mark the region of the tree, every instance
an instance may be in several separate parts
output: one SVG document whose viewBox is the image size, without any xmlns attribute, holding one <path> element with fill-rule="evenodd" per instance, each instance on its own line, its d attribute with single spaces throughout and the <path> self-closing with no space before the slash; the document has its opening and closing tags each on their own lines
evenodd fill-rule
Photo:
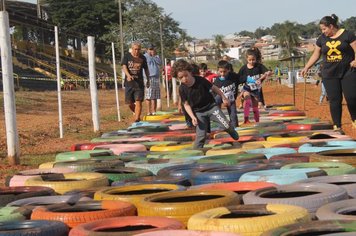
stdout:
<svg viewBox="0 0 356 236">
<path fill-rule="evenodd" d="M 356 35 L 356 17 L 351 17 L 342 22 L 342 26 L 343 26 L 350 31 L 355 33 Z"/>
<path fill-rule="evenodd" d="M 279 40 L 279 43 L 284 50 L 283 49 L 282 55 L 285 56 L 291 56 L 295 47 L 299 45 L 299 31 L 297 27 L 296 28 L 296 23 L 288 22 L 290 21 L 286 21 L 282 24 L 280 24 L 277 30 L 276 35 L 276 39 Z"/>
<path fill-rule="evenodd" d="M 214 44 L 215 52 L 217 57 L 220 58 L 222 55 L 226 50 L 226 43 L 224 41 L 224 36 L 219 34 L 215 35 L 213 35 L 214 41 L 215 43 Z"/>
<path fill-rule="evenodd" d="M 80 42 L 86 42 L 87 36 L 94 36 L 96 39 L 96 49 L 98 55 L 103 54 L 105 47 L 105 43 L 99 39 L 109 31 L 107 26 L 114 22 L 118 22 L 118 7 L 115 0 L 97 0 L 93 1 L 81 0 L 66 0 L 62 1 L 54 0 L 45 0 L 48 8 L 50 19 L 54 24 L 58 25 L 61 32 L 62 43 L 66 44 L 70 41 L 75 41 L 73 40 L 68 40 L 66 36 L 70 38 L 75 38 Z"/>
</svg>

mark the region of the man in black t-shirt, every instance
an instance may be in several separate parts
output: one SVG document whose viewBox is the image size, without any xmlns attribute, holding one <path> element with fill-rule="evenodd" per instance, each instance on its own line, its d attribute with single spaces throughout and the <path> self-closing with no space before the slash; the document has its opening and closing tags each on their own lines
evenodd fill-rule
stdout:
<svg viewBox="0 0 356 236">
<path fill-rule="evenodd" d="M 141 44 L 137 42 L 133 42 L 131 46 L 131 51 L 129 54 L 125 55 L 121 63 L 123 71 L 125 75 L 124 87 L 125 85 L 125 103 L 129 104 L 129 108 L 135 113 L 135 122 L 139 122 L 141 114 L 142 108 L 142 102 L 144 98 L 144 90 L 143 69 L 145 73 L 147 78 L 146 87 L 148 88 L 150 86 L 149 75 L 149 70 L 147 64 L 145 56 L 141 54 Z"/>
<path fill-rule="evenodd" d="M 203 77 L 192 75 L 192 68 L 191 64 L 183 60 L 179 60 L 173 65 L 172 74 L 182 83 L 179 89 L 179 93 L 183 104 L 186 111 L 192 119 L 192 123 L 196 128 L 196 136 L 194 146 L 194 148 L 203 148 L 206 137 L 206 129 L 211 119 L 216 122 L 227 132 L 228 132 L 233 139 L 238 140 L 239 136 L 234 127 L 230 126 L 229 122 L 221 110 L 216 104 L 211 91 L 221 96 L 224 104 L 228 105 L 228 100 L 220 89 L 213 85 Z"/>
</svg>

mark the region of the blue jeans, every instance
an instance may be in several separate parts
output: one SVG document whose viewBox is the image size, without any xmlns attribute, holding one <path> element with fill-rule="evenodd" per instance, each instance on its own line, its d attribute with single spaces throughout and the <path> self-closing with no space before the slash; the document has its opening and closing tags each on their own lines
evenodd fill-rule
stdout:
<svg viewBox="0 0 356 236">
<path fill-rule="evenodd" d="M 233 102 L 231 101 L 229 105 L 228 107 L 227 105 L 227 110 L 229 115 L 230 121 L 230 126 L 234 127 L 238 127 L 238 123 L 237 112 L 236 103 L 234 100 Z M 221 96 L 217 95 L 216 97 L 215 95 L 215 100 L 219 108 L 220 106 L 221 108 L 222 102 L 223 104 Z"/>
</svg>

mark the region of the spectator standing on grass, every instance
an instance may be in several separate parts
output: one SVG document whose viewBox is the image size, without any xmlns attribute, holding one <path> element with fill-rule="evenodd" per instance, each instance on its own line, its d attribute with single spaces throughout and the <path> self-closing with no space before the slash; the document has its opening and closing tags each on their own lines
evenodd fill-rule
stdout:
<svg viewBox="0 0 356 236">
<path fill-rule="evenodd" d="M 279 84 L 281 84 L 281 71 L 278 65 L 277 65 L 274 71 L 275 76 L 278 83 Z"/>
<path fill-rule="evenodd" d="M 168 87 L 169 98 L 171 99 L 172 97 L 172 78 L 171 71 L 172 69 L 171 64 L 171 60 L 167 59 L 167 65 L 164 66 L 162 73 L 162 75 L 164 82 Z M 166 99 L 168 96 L 167 91 L 167 86 L 166 88 Z M 166 78 L 167 75 L 167 80 Z"/>
<path fill-rule="evenodd" d="M 205 79 L 199 76 L 195 76 L 191 73 L 193 69 L 191 64 L 184 60 L 178 60 L 174 65 L 172 69 L 172 73 L 181 83 L 179 91 L 184 107 L 192 120 L 192 124 L 196 127 L 196 138 L 194 144 L 194 148 L 203 148 L 206 138 L 206 130 L 210 119 L 218 123 L 224 130 L 230 134 L 233 139 L 237 140 L 239 137 L 234 127 L 230 126 L 229 123 L 224 114 L 216 104 L 213 96 L 211 92 L 221 95 L 224 104 L 228 106 L 228 100 L 219 88 L 218 88 Z"/>
<path fill-rule="evenodd" d="M 259 117 L 260 119 L 258 104 L 261 98 L 261 93 L 262 83 L 267 77 L 271 75 L 272 72 L 267 69 L 264 65 L 258 62 L 258 58 L 260 58 L 260 54 L 259 50 L 255 48 L 251 48 L 246 51 L 246 56 L 247 64 L 241 67 L 239 73 L 240 77 L 245 83 L 242 90 L 241 95 L 244 100 L 244 124 L 250 123 L 249 116 L 251 105 L 253 110 L 255 122 L 259 122 Z"/>
<path fill-rule="evenodd" d="M 130 110 L 134 112 L 134 116 L 135 122 L 139 122 L 141 119 L 142 106 L 142 102 L 144 98 L 144 86 L 143 71 L 144 71 L 147 79 L 146 84 L 146 88 L 150 87 L 149 72 L 147 64 L 146 57 L 141 54 L 141 44 L 138 42 L 133 42 L 131 45 L 131 52 L 125 55 L 121 63 L 123 71 L 125 75 L 125 79 L 124 83 L 125 87 L 125 103 L 129 105 Z"/>
<path fill-rule="evenodd" d="M 161 60 L 157 54 L 154 46 L 150 45 L 145 55 L 147 61 L 147 65 L 149 70 L 149 77 L 150 85 L 145 91 L 145 97 L 147 106 L 148 114 L 149 115 L 154 115 L 156 114 L 157 106 L 157 99 L 160 99 L 160 72 Z"/>
<path fill-rule="evenodd" d="M 215 80 L 213 84 L 218 87 L 229 101 L 227 108 L 230 119 L 230 124 L 233 128 L 238 126 L 238 122 L 236 104 L 236 100 L 238 93 L 238 85 L 243 83 L 243 81 L 239 81 L 239 75 L 233 72 L 230 72 L 230 67 L 227 61 L 222 60 L 218 62 L 217 68 L 219 76 Z M 220 95 L 216 95 L 215 100 L 220 109 L 223 102 Z"/>
<path fill-rule="evenodd" d="M 345 29 L 341 29 L 338 24 L 338 17 L 333 14 L 330 16 L 326 16 L 321 19 L 319 23 L 322 34 L 317 40 L 315 49 L 311 57 L 304 68 L 301 72 L 302 76 L 306 75 L 308 71 L 317 61 L 322 56 L 322 62 L 321 75 L 329 100 L 329 106 L 335 130 L 341 130 L 342 106 L 343 94 L 346 100 L 348 109 L 351 116 L 353 128 L 356 128 L 356 62 L 355 58 L 356 50 L 356 37 L 354 33 Z"/>
</svg>

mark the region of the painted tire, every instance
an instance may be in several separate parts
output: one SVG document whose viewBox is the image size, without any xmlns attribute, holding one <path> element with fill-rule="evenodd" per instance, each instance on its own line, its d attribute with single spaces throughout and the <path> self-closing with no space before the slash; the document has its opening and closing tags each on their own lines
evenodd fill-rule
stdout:
<svg viewBox="0 0 356 236">
<path fill-rule="evenodd" d="M 70 173 L 74 172 L 75 171 L 69 168 L 51 168 L 49 169 L 36 169 L 21 171 L 15 175 L 10 178 L 9 181 L 6 185 L 12 187 L 20 186 L 24 186 L 26 180 L 34 176 L 43 175 L 57 174 Z"/>
<path fill-rule="evenodd" d="M 259 236 L 264 232 L 278 227 L 295 223 L 306 222 L 311 221 L 311 218 L 307 210 L 302 207 L 282 204 L 259 204 L 253 205 L 241 205 L 215 208 L 200 212 L 190 217 L 187 228 L 190 230 L 221 231 L 236 233 L 243 235 Z"/>
<path fill-rule="evenodd" d="M 348 174 L 350 175 L 330 176 L 325 176 L 315 177 L 300 181 L 300 183 L 321 183 L 334 184 L 345 189 L 350 197 L 352 198 L 356 198 L 356 174 Z"/>
<path fill-rule="evenodd" d="M 169 184 L 143 184 L 139 185 L 132 185 L 116 187 L 112 187 L 104 189 L 95 193 L 94 198 L 96 200 L 118 200 L 132 203 L 136 206 L 142 199 L 154 194 L 165 192 L 174 191 L 180 191 L 185 190 L 185 187 L 177 185 Z"/>
<path fill-rule="evenodd" d="M 341 149 L 339 150 L 324 151 L 315 153 L 310 156 L 310 162 L 326 162 L 324 161 L 331 162 L 340 162 L 351 165 L 356 168 L 356 157 L 355 159 L 356 153 L 356 149 Z"/>
<path fill-rule="evenodd" d="M 184 229 L 184 225 L 180 222 L 174 219 L 170 219 L 165 217 L 159 217 L 128 216 L 124 217 L 119 217 L 100 220 L 84 224 L 79 225 L 75 227 L 70 231 L 69 236 L 120 236 L 135 235 L 141 233 L 159 230 L 172 229 Z"/>
<path fill-rule="evenodd" d="M 190 216 L 196 213 L 212 208 L 231 205 L 238 204 L 240 203 L 240 198 L 237 194 L 230 191 L 217 190 L 207 190 L 203 191 L 199 190 L 186 190 L 188 191 L 172 192 L 155 194 L 145 198 L 138 203 L 137 207 L 139 216 L 164 216 L 176 219 L 180 221 L 185 225 L 186 225 Z"/>
<path fill-rule="evenodd" d="M 5 236 L 50 236 L 48 235 L 55 236 L 68 236 L 69 228 L 63 223 L 59 221 L 35 220 L 37 221 L 30 220 L 25 221 L 17 222 L 14 221 L 8 222 L 0 222 L 0 235 Z"/>
<path fill-rule="evenodd" d="M 57 154 L 55 158 L 56 162 L 65 161 L 73 161 L 77 160 L 88 159 L 93 157 L 102 156 L 109 156 L 113 155 L 113 152 L 109 150 L 87 150 L 83 151 L 65 152 Z"/>
<path fill-rule="evenodd" d="M 344 163 L 326 162 L 312 162 L 308 163 L 300 163 L 288 164 L 280 168 L 283 169 L 289 169 L 308 168 L 318 168 L 324 170 L 327 174 L 329 176 L 340 175 L 352 173 L 355 171 L 355 168 L 350 165 Z"/>
<path fill-rule="evenodd" d="M 299 116 L 304 116 L 306 115 L 305 112 L 301 111 L 286 111 L 282 112 L 272 112 L 267 116 L 278 117 L 282 117 Z"/>
<path fill-rule="evenodd" d="M 25 209 L 22 209 L 18 207 L 7 206 L 9 207 L 4 207 L 0 208 L 0 222 L 15 221 L 21 221 L 26 220 L 26 217 L 28 213 L 26 213 Z"/>
<path fill-rule="evenodd" d="M 194 164 L 170 166 L 163 168 L 156 174 L 159 176 L 164 176 L 169 177 L 167 176 L 174 177 L 184 177 L 188 179 L 190 179 L 191 178 L 194 171 L 203 171 L 209 169 L 223 167 L 226 165 L 219 163 L 204 163 L 206 164 L 192 163 Z"/>
<path fill-rule="evenodd" d="M 93 169 L 93 172 L 103 174 L 108 178 L 110 184 L 115 181 L 120 181 L 138 178 L 139 177 L 150 176 L 154 174 L 148 170 L 144 169 L 125 167 L 118 167 L 116 168 L 99 168 Z"/>
<path fill-rule="evenodd" d="M 308 136 L 270 136 L 268 137 L 267 137 L 266 141 L 278 141 L 276 142 L 281 141 L 287 141 L 292 143 L 293 142 L 300 142 L 301 140 L 306 138 Z"/>
<path fill-rule="evenodd" d="M 356 225 L 355 221 L 345 220 L 328 220 L 324 221 L 313 221 L 305 223 L 301 223 L 293 224 L 276 228 L 266 232 L 260 236 L 284 236 L 313 235 L 337 235 L 339 236 L 344 235 L 343 232 L 353 232 L 353 235 L 355 235 L 356 229 Z M 331 234 L 335 232 L 337 234 Z"/>
<path fill-rule="evenodd" d="M 204 154 L 205 153 L 201 150 L 179 150 L 181 151 L 176 151 L 158 152 L 151 152 L 147 154 L 147 158 L 158 159 L 177 159 L 182 158 L 187 159 L 190 157 L 199 156 L 203 156 Z"/>
<path fill-rule="evenodd" d="M 108 186 L 108 181 L 107 177 L 101 174 L 95 173 L 90 173 L 83 172 L 79 173 L 73 173 L 63 174 L 62 178 L 48 179 L 47 180 L 40 177 L 33 177 L 27 180 L 25 183 L 26 186 L 42 186 L 51 188 L 57 193 L 62 194 L 69 191 L 74 190 L 89 189 L 87 188 L 95 187 Z"/>
<path fill-rule="evenodd" d="M 139 234 L 135 235 L 136 236 L 239 236 L 238 234 L 223 232 L 203 231 L 183 230 L 159 230 L 161 231 L 157 231 Z"/>
<path fill-rule="evenodd" d="M 5 206 L 9 203 L 20 199 L 23 199 L 31 197 L 40 196 L 50 196 L 55 194 L 54 190 L 51 188 L 38 186 L 28 187 L 20 186 L 18 187 L 0 187 L 0 207 Z"/>
<path fill-rule="evenodd" d="M 356 148 L 356 141 L 326 141 L 328 142 L 312 143 L 307 143 L 300 146 L 298 150 L 299 153 L 310 153 L 326 151 L 340 149 L 347 149 Z"/>
<path fill-rule="evenodd" d="M 246 182 L 265 181 L 281 185 L 291 184 L 296 182 L 302 180 L 309 178 L 313 176 L 325 176 L 326 172 L 321 170 L 317 168 L 302 168 L 304 169 L 300 169 L 270 170 L 266 170 L 254 171 L 246 173 L 245 173 L 240 177 L 240 181 L 242 182 Z"/>
<path fill-rule="evenodd" d="M 206 152 L 206 156 L 213 156 L 220 155 L 235 154 L 243 152 L 243 150 L 240 146 L 240 143 L 236 148 L 236 146 L 225 148 L 215 149 L 211 149 Z"/>
<path fill-rule="evenodd" d="M 186 160 L 179 158 L 175 159 L 150 159 L 142 161 L 133 161 L 126 164 L 126 167 L 134 167 L 139 168 L 146 169 L 150 171 L 154 174 L 156 175 L 160 169 L 161 169 L 168 166 L 186 164 L 191 164 L 195 162 L 193 161 Z"/>
<path fill-rule="evenodd" d="M 116 159 L 112 160 L 103 160 L 90 159 L 86 160 L 72 161 L 54 163 L 54 167 L 60 167 L 69 168 L 75 171 L 76 172 L 87 172 L 91 171 L 96 168 L 110 168 L 121 167 L 125 164 L 120 160 Z"/>
<path fill-rule="evenodd" d="M 346 191 L 340 187 L 334 185 L 318 183 L 319 184 L 311 183 L 306 184 L 298 183 L 296 184 L 284 185 L 275 187 L 271 187 L 252 191 L 243 195 L 243 200 L 245 204 L 268 204 L 266 203 L 297 205 L 306 208 L 310 213 L 314 214 L 318 208 L 325 204 L 330 202 L 334 202 L 347 199 L 348 197 Z"/>
<path fill-rule="evenodd" d="M 264 154 L 266 157 L 268 159 L 275 155 L 287 154 L 296 153 L 297 153 L 294 149 L 290 148 L 264 148 L 260 149 L 248 150 L 245 152 L 253 154 Z"/>
<path fill-rule="evenodd" d="M 80 201 L 86 200 L 90 200 L 91 199 L 80 194 L 75 194 L 73 195 L 53 196 L 32 197 L 30 198 L 22 199 L 9 203 L 8 206 L 23 207 L 27 209 L 32 209 L 38 206 L 51 205 L 51 204 L 66 203 L 72 205 Z"/>
<path fill-rule="evenodd" d="M 193 186 L 189 189 L 204 190 L 228 190 L 242 195 L 250 191 L 251 191 L 263 188 L 276 186 L 276 184 L 267 182 L 230 182 L 226 183 L 215 183 L 200 185 Z"/>
<path fill-rule="evenodd" d="M 148 142 L 141 142 L 141 144 L 142 144 L 146 147 L 147 151 L 148 149 L 149 151 L 152 146 L 161 145 L 171 145 L 178 144 L 178 142 L 174 141 L 152 141 Z"/>
<path fill-rule="evenodd" d="M 147 151 L 145 146 L 141 144 L 107 144 L 103 145 L 98 145 L 94 147 L 94 150 L 110 150 L 115 155 L 119 155 L 124 152 L 140 152 Z"/>
<path fill-rule="evenodd" d="M 356 211 L 356 199 L 348 199 L 346 200 L 329 203 L 320 207 L 317 211 L 316 213 L 316 217 L 320 220 L 351 220 L 356 221 L 356 217 L 355 214 L 351 214 Z"/>
<path fill-rule="evenodd" d="M 333 125 L 331 124 L 321 123 L 317 123 L 315 124 L 287 124 L 286 126 L 286 130 L 292 131 L 307 130 L 329 130 L 333 129 Z"/>
<path fill-rule="evenodd" d="M 173 115 L 171 114 L 166 114 L 164 115 L 147 115 L 143 117 L 143 120 L 146 121 L 159 121 L 170 118 Z"/>
<path fill-rule="evenodd" d="M 288 160 L 292 161 L 296 163 L 305 162 L 309 162 L 309 158 L 311 154 L 305 153 L 295 153 L 291 154 L 284 154 L 272 156 L 269 160 Z"/>
<path fill-rule="evenodd" d="M 266 159 L 265 155 L 261 154 L 250 154 L 242 152 L 235 154 L 218 155 L 212 156 L 208 156 L 197 161 L 199 163 L 221 163 L 227 165 L 235 165 L 241 162 L 253 160 L 266 160 Z"/>
<path fill-rule="evenodd" d="M 130 203 L 118 201 L 82 201 L 77 203 L 74 205 L 69 205 L 64 203 L 60 204 L 55 204 L 48 206 L 36 207 L 33 211 L 31 217 L 32 220 L 48 220 L 61 221 L 67 225 L 68 227 L 72 228 L 80 224 L 102 219 L 123 216 L 132 216 L 136 214 L 136 207 Z"/>
<path fill-rule="evenodd" d="M 186 186 L 190 186 L 191 185 L 190 180 L 184 177 L 172 176 L 145 176 L 147 177 L 142 177 L 134 179 L 127 180 L 121 181 L 117 181 L 112 183 L 111 186 L 120 186 L 133 185 L 152 184 L 170 184 Z"/>
<path fill-rule="evenodd" d="M 288 111 L 293 111 L 298 109 L 294 106 L 277 106 L 273 108 L 277 109 L 275 110 Z"/>
<path fill-rule="evenodd" d="M 263 170 L 267 168 L 267 164 L 260 164 L 253 163 L 251 164 L 238 164 L 240 165 L 221 167 L 202 170 L 201 171 L 197 170 L 192 173 L 191 181 L 192 185 L 197 185 L 213 183 L 224 182 L 234 182 L 239 181 L 240 177 L 245 173 L 259 170 Z"/>
<path fill-rule="evenodd" d="M 192 149 L 193 145 L 192 143 L 185 143 L 187 144 L 183 144 L 175 145 L 177 144 L 172 145 L 168 144 L 158 145 L 152 146 L 150 149 L 151 152 L 163 152 L 178 151 L 186 149 Z"/>
</svg>

